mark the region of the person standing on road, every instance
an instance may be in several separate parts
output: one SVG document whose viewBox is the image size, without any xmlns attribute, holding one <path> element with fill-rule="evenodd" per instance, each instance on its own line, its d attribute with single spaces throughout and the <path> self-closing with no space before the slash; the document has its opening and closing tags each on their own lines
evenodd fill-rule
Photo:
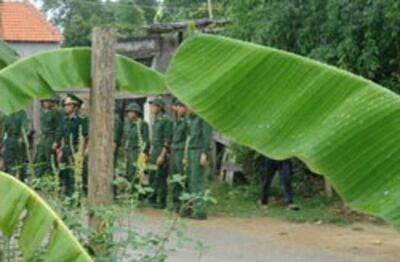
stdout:
<svg viewBox="0 0 400 262">
<path fill-rule="evenodd" d="M 165 103 L 163 99 L 159 98 L 155 98 L 154 100 L 150 101 L 151 111 L 154 117 L 154 122 L 152 126 L 151 153 L 150 151 L 150 163 L 157 166 L 157 170 L 150 172 L 150 186 L 154 191 L 151 195 L 149 200 L 151 205 L 156 208 L 162 209 L 166 208 L 167 200 L 167 189 L 168 167 L 168 156 L 170 148 L 172 136 L 172 122 L 165 113 Z"/>
<path fill-rule="evenodd" d="M 187 144 L 188 148 L 188 182 L 190 195 L 191 194 L 195 195 L 195 199 L 193 203 L 193 211 L 190 218 L 202 220 L 207 219 L 206 204 L 202 198 L 206 190 L 206 167 L 208 160 L 208 156 L 212 139 L 212 129 L 206 122 L 192 112 L 189 113 L 188 120 L 188 140 Z"/>
<path fill-rule="evenodd" d="M 278 171 L 281 178 L 281 182 L 283 189 L 286 204 L 289 209 L 293 210 L 297 210 L 300 208 L 294 204 L 293 197 L 292 180 L 291 182 L 292 174 L 292 164 L 290 159 L 282 160 L 274 160 L 263 156 L 262 159 L 262 181 L 261 198 L 259 202 L 260 207 L 267 208 L 269 203 L 270 192 L 271 186 L 273 179 Z"/>
<path fill-rule="evenodd" d="M 53 169 L 52 166 L 56 164 L 56 150 L 60 147 L 60 143 L 62 134 L 62 129 L 63 113 L 58 109 L 57 104 L 60 100 L 59 95 L 53 94 L 55 96 L 41 100 L 40 123 L 41 134 L 39 140 L 37 147 L 37 151 L 35 159 L 35 176 L 41 177 L 44 175 L 49 175 L 53 173 Z"/>
<path fill-rule="evenodd" d="M 172 183 L 172 196 L 173 210 L 178 213 L 181 208 L 181 202 L 180 197 L 183 191 L 184 187 L 183 183 L 187 183 L 187 176 L 186 171 L 187 167 L 184 166 L 185 150 L 186 143 L 188 130 L 187 109 L 185 105 L 181 102 L 175 99 L 174 105 L 177 117 L 177 119 L 174 124 L 173 131 L 172 143 L 171 148 L 170 171 L 170 176 L 179 175 L 186 178 L 182 181 Z"/>
<path fill-rule="evenodd" d="M 5 118 L 6 118 L 5 114 L 0 111 L 0 171 L 4 171 L 5 166 L 4 163 L 3 153 L 4 149 L 3 147 L 4 133 L 4 128 Z"/>
<path fill-rule="evenodd" d="M 64 106 L 65 114 L 63 122 L 62 139 L 62 154 L 59 156 L 61 173 L 60 173 L 62 185 L 65 187 L 65 193 L 68 197 L 72 196 L 74 189 L 74 168 L 78 161 L 78 157 L 82 158 L 78 162 L 84 162 L 84 153 L 86 149 L 88 134 L 88 119 L 79 115 L 79 111 L 83 103 L 83 101 L 78 97 L 72 94 L 69 94 L 64 101 Z M 81 169 L 83 175 L 83 163 Z M 86 179 L 83 178 L 84 185 Z"/>
<path fill-rule="evenodd" d="M 28 120 L 26 112 L 23 109 L 6 117 L 4 124 L 5 139 L 4 143 L 5 149 L 4 157 L 6 172 L 9 173 L 18 178 L 22 181 L 24 181 L 26 177 L 27 153 L 26 149 L 26 145 L 28 137 Z"/>
<path fill-rule="evenodd" d="M 125 137 L 126 137 L 125 145 L 126 161 L 127 161 L 126 166 L 127 171 L 126 174 L 126 178 L 133 183 L 133 181 L 139 179 L 136 175 L 137 175 L 137 165 L 140 154 L 144 154 L 146 159 L 149 153 L 150 144 L 149 139 L 149 127 L 148 123 L 141 118 L 142 112 L 140 105 L 134 102 L 127 106 L 126 111 L 127 118 L 126 131 Z"/>
</svg>

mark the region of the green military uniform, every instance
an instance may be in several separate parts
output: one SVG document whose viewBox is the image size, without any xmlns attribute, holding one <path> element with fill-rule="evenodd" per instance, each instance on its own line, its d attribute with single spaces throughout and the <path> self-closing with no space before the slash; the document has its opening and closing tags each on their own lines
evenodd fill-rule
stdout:
<svg viewBox="0 0 400 262">
<path fill-rule="evenodd" d="M 123 122 L 120 117 L 118 113 L 118 110 L 116 110 L 114 125 L 114 142 L 115 146 L 114 153 L 114 163 L 113 182 L 115 179 L 117 174 L 118 166 L 118 162 L 120 150 L 121 142 L 123 138 L 124 127 L 123 126 Z M 115 198 L 117 194 L 117 189 L 116 185 L 113 185 L 113 192 Z"/>
<path fill-rule="evenodd" d="M 123 138 L 124 130 L 124 126 L 123 122 L 118 114 L 115 115 L 114 126 L 114 142 L 115 146 L 114 153 L 114 168 L 115 170 L 118 166 L 118 162 L 121 145 Z"/>
<path fill-rule="evenodd" d="M 114 154 L 114 165 L 116 165 L 118 157 L 119 149 L 120 148 L 123 135 L 123 129 L 124 129 L 122 120 L 121 119 L 118 114 L 115 115 L 114 128 L 114 142 L 116 146 Z"/>
<path fill-rule="evenodd" d="M 164 148 L 169 149 L 171 143 L 172 135 L 172 123 L 170 119 L 164 113 L 160 113 L 155 119 L 152 128 L 151 152 L 150 155 L 150 163 L 156 165 L 157 163 L 157 159 L 161 153 Z M 150 186 L 154 191 L 150 198 L 150 203 L 160 208 L 165 208 L 167 199 L 167 189 L 168 167 L 168 157 L 166 156 L 163 164 L 157 167 L 157 171 L 150 172 Z M 151 104 L 155 104 L 163 108 L 166 106 L 163 100 L 158 98 L 150 102 Z"/>
<path fill-rule="evenodd" d="M 212 130 L 210 126 L 200 118 L 192 113 L 188 118 L 188 176 L 189 192 L 192 194 L 201 195 L 205 192 L 206 188 L 205 167 L 201 165 L 200 158 L 202 153 L 208 154 L 212 136 Z M 194 202 L 193 209 L 193 217 L 200 219 L 205 219 L 206 215 L 205 204 L 203 200 L 199 199 Z"/>
<path fill-rule="evenodd" d="M 6 118 L 4 114 L 0 111 L 0 170 L 2 171 L 4 167 L 3 151 L 3 147 L 4 131 L 4 126 L 5 118 Z"/>
<path fill-rule="evenodd" d="M 185 176 L 187 167 L 185 167 L 183 162 L 185 157 L 185 148 L 188 132 L 188 124 L 187 117 L 182 117 L 174 122 L 173 131 L 172 143 L 171 148 L 170 171 L 170 176 L 178 175 Z M 175 211 L 179 211 L 180 207 L 180 200 L 179 198 L 183 191 L 182 184 L 174 183 L 172 189 L 172 199 Z M 179 102 L 174 103 L 178 104 Z"/>
<path fill-rule="evenodd" d="M 28 121 L 26 112 L 22 110 L 12 114 L 6 117 L 4 124 L 5 140 L 4 144 L 5 148 L 4 159 L 6 168 L 6 172 L 10 173 L 18 177 L 22 180 L 24 180 L 26 175 L 26 167 L 27 157 L 26 146 L 24 138 L 25 134 L 27 137 L 28 129 Z"/>
<path fill-rule="evenodd" d="M 138 157 L 142 150 L 148 156 L 150 146 L 149 139 L 149 127 L 148 123 L 139 118 L 138 120 L 134 121 L 127 120 L 126 129 L 126 135 L 125 148 L 127 155 L 127 170 L 126 175 L 128 179 L 133 181 L 133 179 L 136 173 L 136 165 Z M 142 114 L 141 109 L 139 105 L 135 103 L 132 103 L 127 107 L 126 112 L 132 111 Z"/>
<path fill-rule="evenodd" d="M 79 144 L 81 135 L 86 140 L 88 136 L 88 118 L 80 116 L 76 114 L 72 116 L 65 116 L 63 120 L 62 138 L 63 144 L 63 152 L 61 162 L 62 169 L 60 173 L 62 183 L 65 188 L 65 194 L 70 197 L 74 191 L 74 183 L 73 156 L 79 149 Z M 83 102 L 78 97 L 71 95 L 66 99 L 70 99 L 70 102 L 75 104 L 80 107 Z"/>
<path fill-rule="evenodd" d="M 53 148 L 53 144 L 55 143 L 59 144 L 61 140 L 62 130 L 63 112 L 62 112 L 56 108 L 48 109 L 42 108 L 40 114 L 40 125 L 41 133 L 37 147 L 37 152 L 35 160 L 36 175 L 40 177 L 47 174 L 52 174 L 52 165 L 56 163 L 56 153 Z M 54 98 L 53 102 L 57 102 L 56 98 Z"/>
</svg>

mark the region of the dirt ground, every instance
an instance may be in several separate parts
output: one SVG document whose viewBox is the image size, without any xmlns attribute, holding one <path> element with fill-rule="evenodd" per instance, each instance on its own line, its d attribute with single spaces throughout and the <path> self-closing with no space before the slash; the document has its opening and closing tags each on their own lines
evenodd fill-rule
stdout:
<svg viewBox="0 0 400 262">
<path fill-rule="evenodd" d="M 210 248 L 201 256 L 191 248 L 187 247 L 181 248 L 170 254 L 169 261 L 205 261 L 209 262 L 220 261 L 279 261 L 298 262 L 322 261 L 326 262 L 335 261 L 391 262 L 400 261 L 400 234 L 388 226 L 360 223 L 349 226 L 341 226 L 322 224 L 297 224 L 266 218 L 247 218 L 213 217 L 205 221 L 187 221 L 190 228 L 188 234 L 192 239 L 204 241 Z M 162 227 L 165 217 L 162 213 L 150 210 L 145 210 L 136 215 L 135 224 L 144 232 L 158 230 Z"/>
</svg>

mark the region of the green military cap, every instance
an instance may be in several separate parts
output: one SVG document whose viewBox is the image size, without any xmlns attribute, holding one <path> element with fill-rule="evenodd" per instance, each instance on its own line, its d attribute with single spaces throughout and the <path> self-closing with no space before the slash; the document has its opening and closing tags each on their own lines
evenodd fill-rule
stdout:
<svg viewBox="0 0 400 262">
<path fill-rule="evenodd" d="M 136 112 L 140 114 L 142 113 L 142 109 L 141 109 L 140 105 L 134 102 L 130 103 L 126 108 L 125 111 L 128 112 Z"/>
<path fill-rule="evenodd" d="M 79 106 L 77 107 L 81 107 L 83 103 L 83 100 L 73 94 L 67 94 L 67 96 L 64 100 L 64 105 L 73 104 Z"/>
<path fill-rule="evenodd" d="M 158 97 L 156 98 L 155 98 L 148 103 L 152 104 L 157 105 L 163 109 L 165 108 L 165 102 L 162 98 Z"/>
<path fill-rule="evenodd" d="M 172 104 L 175 105 L 179 102 L 178 98 L 174 97 L 172 99 Z"/>
<path fill-rule="evenodd" d="M 45 98 L 42 98 L 41 101 L 46 101 L 59 102 L 61 99 L 59 95 L 55 93 L 52 94 L 52 95 Z"/>
<path fill-rule="evenodd" d="M 182 101 L 178 100 L 175 102 L 176 107 L 177 106 L 186 106 Z"/>
</svg>

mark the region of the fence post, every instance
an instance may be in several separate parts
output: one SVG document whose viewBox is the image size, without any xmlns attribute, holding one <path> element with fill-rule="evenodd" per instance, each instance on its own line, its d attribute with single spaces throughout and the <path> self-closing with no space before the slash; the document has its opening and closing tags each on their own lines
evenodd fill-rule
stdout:
<svg viewBox="0 0 400 262">
<path fill-rule="evenodd" d="M 102 217 L 97 214 L 94 210 L 112 205 L 113 197 L 112 185 L 113 171 L 113 150 L 114 114 L 115 101 L 114 97 L 115 87 L 115 30 L 108 28 L 95 28 L 93 31 L 92 46 L 92 64 L 91 62 L 92 86 L 90 92 L 90 103 L 89 114 L 90 118 L 89 133 L 89 159 L 88 170 L 89 174 L 88 193 L 89 217 L 89 225 L 99 236 L 106 231 L 106 224 Z M 94 246 L 96 253 L 108 252 L 102 246 Z"/>
</svg>

